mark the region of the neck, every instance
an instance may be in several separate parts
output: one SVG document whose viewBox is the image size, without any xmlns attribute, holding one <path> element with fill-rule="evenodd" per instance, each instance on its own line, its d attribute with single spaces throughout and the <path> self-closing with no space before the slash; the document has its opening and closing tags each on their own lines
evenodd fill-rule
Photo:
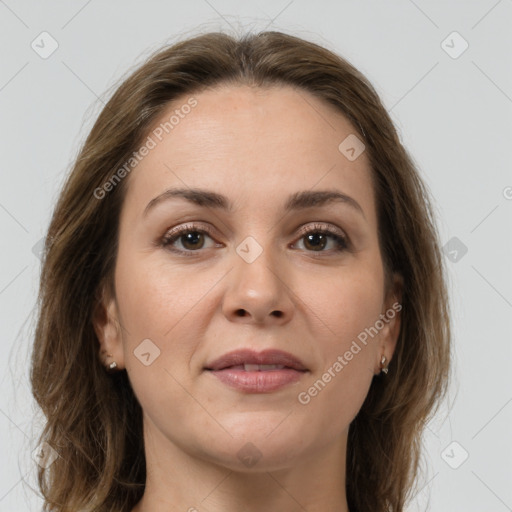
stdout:
<svg viewBox="0 0 512 512">
<path fill-rule="evenodd" d="M 292 454 L 286 462 L 270 465 L 264 456 L 251 468 L 246 470 L 232 469 L 215 461 L 207 461 L 182 450 L 162 434 L 144 427 L 147 472 L 144 496 L 131 512 L 162 512 L 179 511 L 198 512 L 205 510 L 212 512 L 259 512 L 263 510 L 278 510 L 282 512 L 348 512 L 345 490 L 346 434 L 342 437 L 298 455 Z"/>
</svg>

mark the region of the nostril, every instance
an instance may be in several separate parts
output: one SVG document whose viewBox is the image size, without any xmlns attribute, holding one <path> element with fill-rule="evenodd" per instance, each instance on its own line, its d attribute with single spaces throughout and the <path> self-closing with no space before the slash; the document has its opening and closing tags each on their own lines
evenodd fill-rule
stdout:
<svg viewBox="0 0 512 512">
<path fill-rule="evenodd" d="M 240 316 L 238 317 L 243 317 L 247 316 L 247 314 L 246 310 L 242 309 L 239 309 L 235 311 L 235 315 Z M 278 310 L 271 312 L 271 315 L 276 316 L 274 317 L 280 318 L 283 316 L 283 312 Z"/>
</svg>

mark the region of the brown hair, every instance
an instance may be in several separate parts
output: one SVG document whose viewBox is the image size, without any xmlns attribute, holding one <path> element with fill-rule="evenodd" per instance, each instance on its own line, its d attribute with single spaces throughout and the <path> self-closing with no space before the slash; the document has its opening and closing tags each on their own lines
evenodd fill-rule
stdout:
<svg viewBox="0 0 512 512">
<path fill-rule="evenodd" d="M 64 512 L 130 510 L 143 496 L 146 472 L 142 430 L 142 412 L 125 370 L 109 376 L 97 357 L 99 345 L 92 324 L 92 315 L 104 282 L 112 293 L 119 219 L 128 179 L 121 180 L 102 201 L 93 194 L 126 162 L 143 141 L 156 118 L 172 100 L 221 84 L 246 84 L 259 87 L 287 85 L 312 93 L 346 116 L 366 146 L 376 193 L 380 244 L 388 280 L 394 271 L 403 277 L 401 329 L 387 377 L 374 379 L 362 408 L 350 426 L 347 453 L 346 491 L 350 511 L 368 512 L 402 511 L 418 475 L 423 427 L 446 394 L 450 364 L 450 324 L 445 273 L 429 193 L 397 135 L 391 119 L 370 82 L 343 58 L 312 42 L 278 32 L 265 32 L 234 37 L 221 33 L 209 33 L 184 40 L 154 53 L 118 87 L 94 124 L 63 187 L 50 224 L 43 257 L 38 303 L 39 309 L 31 365 L 31 390 L 47 420 L 39 441 L 49 443 L 60 455 L 48 469 L 38 469 L 38 482 L 45 500 L 45 510 Z"/>
</svg>

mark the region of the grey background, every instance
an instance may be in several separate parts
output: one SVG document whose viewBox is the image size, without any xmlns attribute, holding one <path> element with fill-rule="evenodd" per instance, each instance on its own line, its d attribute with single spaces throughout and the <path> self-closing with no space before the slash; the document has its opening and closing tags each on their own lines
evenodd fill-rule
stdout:
<svg viewBox="0 0 512 512">
<path fill-rule="evenodd" d="M 434 198 L 449 271 L 454 330 L 455 377 L 448 402 L 426 430 L 424 475 L 409 511 L 512 511 L 512 407 L 510 321 L 512 310 L 511 234 L 512 178 L 509 150 L 512 139 L 511 0 L 452 1 L 400 0 L 386 1 L 357 1 L 256 0 L 242 5 L 235 0 L 147 1 L 28 1 L 0 0 L 0 36 L 2 57 L 0 71 L 1 146 L 0 181 L 0 308 L 2 337 L 0 419 L 2 462 L 0 469 L 0 511 L 40 510 L 42 501 L 33 494 L 35 469 L 31 455 L 41 421 L 35 417 L 27 376 L 40 262 L 36 246 L 44 235 L 63 178 L 115 81 L 162 44 L 206 30 L 280 30 L 313 40 L 345 56 L 372 81 L 393 119 L 404 143 L 414 157 Z M 56 51 L 44 60 L 30 45 L 45 30 L 59 43 Z M 463 48 L 463 39 L 470 46 L 454 59 Z"/>
</svg>

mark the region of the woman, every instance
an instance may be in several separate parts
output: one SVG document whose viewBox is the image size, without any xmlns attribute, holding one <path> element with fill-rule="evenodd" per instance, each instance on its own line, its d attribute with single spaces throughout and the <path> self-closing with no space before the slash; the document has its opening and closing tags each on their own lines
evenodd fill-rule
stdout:
<svg viewBox="0 0 512 512">
<path fill-rule="evenodd" d="M 48 420 L 40 439 L 59 454 L 50 466 L 38 469 L 46 510 L 158 512 L 162 510 L 402 512 L 418 475 L 422 429 L 446 392 L 449 372 L 450 328 L 445 272 L 428 192 L 402 144 L 384 107 L 367 79 L 344 59 L 315 44 L 275 31 L 235 38 L 219 33 L 203 34 L 159 51 L 121 84 L 96 121 L 63 188 L 49 228 L 40 284 L 40 304 L 31 371 L 32 392 Z"/>
</svg>

